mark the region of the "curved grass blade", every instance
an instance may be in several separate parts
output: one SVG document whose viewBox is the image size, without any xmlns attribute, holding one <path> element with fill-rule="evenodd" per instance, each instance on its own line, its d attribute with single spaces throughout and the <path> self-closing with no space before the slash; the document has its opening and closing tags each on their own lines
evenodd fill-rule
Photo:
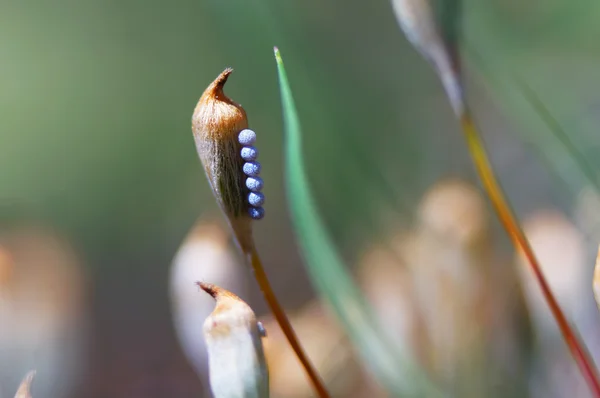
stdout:
<svg viewBox="0 0 600 398">
<path fill-rule="evenodd" d="M 328 302 L 372 372 L 393 396 L 416 396 L 439 397 L 444 394 L 435 387 L 409 357 L 406 349 L 401 349 L 390 344 L 372 316 L 362 295 L 350 276 L 325 229 L 318 214 L 311 195 L 301 151 L 301 127 L 281 56 L 276 47 L 275 54 L 279 77 L 286 139 L 285 148 L 287 192 L 292 219 L 311 279 L 320 293 Z"/>
</svg>

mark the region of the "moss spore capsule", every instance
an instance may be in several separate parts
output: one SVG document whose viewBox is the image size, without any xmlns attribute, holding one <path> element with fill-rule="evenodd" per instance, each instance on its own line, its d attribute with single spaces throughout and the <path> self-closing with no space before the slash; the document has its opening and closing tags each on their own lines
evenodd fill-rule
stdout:
<svg viewBox="0 0 600 398">
<path fill-rule="evenodd" d="M 209 85 L 202 95 L 194 111 L 192 118 L 192 129 L 197 150 L 212 190 L 219 205 L 225 214 L 233 230 L 242 249 L 246 253 L 251 252 L 254 245 L 252 237 L 251 221 L 248 212 L 246 177 L 242 171 L 244 161 L 240 155 L 243 146 L 239 141 L 239 134 L 248 128 L 247 116 L 243 108 L 227 97 L 222 89 L 233 70 L 227 68 Z M 247 138 L 246 142 L 250 142 L 254 133 L 248 130 L 252 133 L 243 133 Z"/>
<path fill-rule="evenodd" d="M 262 344 L 262 333 L 254 312 L 247 304 L 234 294 L 224 289 L 209 283 L 199 282 L 198 285 L 216 300 L 215 309 L 205 321 L 203 329 L 208 352 L 210 372 L 209 373 L 211 388 L 214 398 L 269 398 L 269 384 L 268 371 Z"/>
</svg>

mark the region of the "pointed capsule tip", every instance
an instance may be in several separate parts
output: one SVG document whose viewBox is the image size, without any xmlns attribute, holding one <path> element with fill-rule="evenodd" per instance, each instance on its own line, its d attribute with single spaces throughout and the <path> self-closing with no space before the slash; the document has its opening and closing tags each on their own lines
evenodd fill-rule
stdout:
<svg viewBox="0 0 600 398">
<path fill-rule="evenodd" d="M 232 67 L 228 67 L 214 80 L 213 84 L 215 88 L 222 88 L 233 71 Z"/>
<path fill-rule="evenodd" d="M 221 299 L 231 299 L 243 302 L 240 298 L 233 293 L 225 289 L 214 284 L 200 281 L 195 284 L 206 292 L 218 302 Z"/>
<path fill-rule="evenodd" d="M 220 293 L 220 288 L 213 284 L 199 281 L 195 283 L 198 286 L 212 297 L 216 299 L 217 297 Z"/>
</svg>

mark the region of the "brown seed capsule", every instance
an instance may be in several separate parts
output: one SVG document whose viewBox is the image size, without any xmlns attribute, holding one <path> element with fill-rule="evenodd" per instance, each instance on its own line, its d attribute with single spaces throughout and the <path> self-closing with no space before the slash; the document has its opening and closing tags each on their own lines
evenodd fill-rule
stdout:
<svg viewBox="0 0 600 398">
<path fill-rule="evenodd" d="M 213 312 L 206 320 L 204 326 L 204 334 L 209 356 L 209 368 L 211 389 L 215 398 L 269 398 L 269 384 L 268 373 L 261 339 L 262 333 L 259 328 L 255 314 L 247 304 L 231 292 L 209 283 L 198 282 L 199 286 L 216 300 L 216 306 Z"/>
<path fill-rule="evenodd" d="M 194 111 L 192 118 L 192 129 L 197 150 L 211 187 L 219 205 L 227 217 L 242 249 L 245 253 L 249 253 L 253 246 L 250 219 L 246 198 L 249 192 L 245 184 L 245 176 L 242 171 L 244 162 L 240 155 L 242 146 L 238 141 L 238 133 L 249 126 L 244 109 L 226 96 L 223 91 L 223 87 L 232 71 L 229 67 L 223 71 L 206 89 L 200 99 Z"/>
<path fill-rule="evenodd" d="M 31 385 L 35 376 L 36 372 L 34 371 L 30 371 L 25 377 L 22 381 L 15 395 L 15 398 L 31 398 L 32 396 L 30 391 L 31 389 Z"/>
</svg>

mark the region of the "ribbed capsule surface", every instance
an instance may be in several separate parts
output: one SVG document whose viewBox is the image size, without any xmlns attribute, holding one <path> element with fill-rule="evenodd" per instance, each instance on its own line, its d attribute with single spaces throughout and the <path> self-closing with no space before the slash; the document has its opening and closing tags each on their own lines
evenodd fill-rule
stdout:
<svg viewBox="0 0 600 398">
<path fill-rule="evenodd" d="M 208 347 L 211 389 L 215 398 L 269 398 L 269 386 L 268 373 L 261 338 L 261 334 L 255 314 L 249 306 L 233 293 L 212 284 L 199 282 L 199 286 L 216 300 L 216 306 L 213 312 L 206 320 L 204 326 L 204 336 Z"/>
<path fill-rule="evenodd" d="M 202 95 L 194 111 L 192 118 L 192 129 L 198 154 L 202 163 L 211 187 L 219 205 L 227 217 L 242 248 L 245 252 L 249 252 L 252 247 L 252 242 L 250 222 L 246 200 L 249 191 L 245 183 L 245 177 L 242 171 L 245 163 L 240 154 L 243 145 L 238 141 L 238 134 L 248 127 L 248 123 L 246 113 L 242 107 L 227 97 L 223 92 L 223 88 L 233 69 L 228 68 L 221 73 L 207 88 Z"/>
</svg>

